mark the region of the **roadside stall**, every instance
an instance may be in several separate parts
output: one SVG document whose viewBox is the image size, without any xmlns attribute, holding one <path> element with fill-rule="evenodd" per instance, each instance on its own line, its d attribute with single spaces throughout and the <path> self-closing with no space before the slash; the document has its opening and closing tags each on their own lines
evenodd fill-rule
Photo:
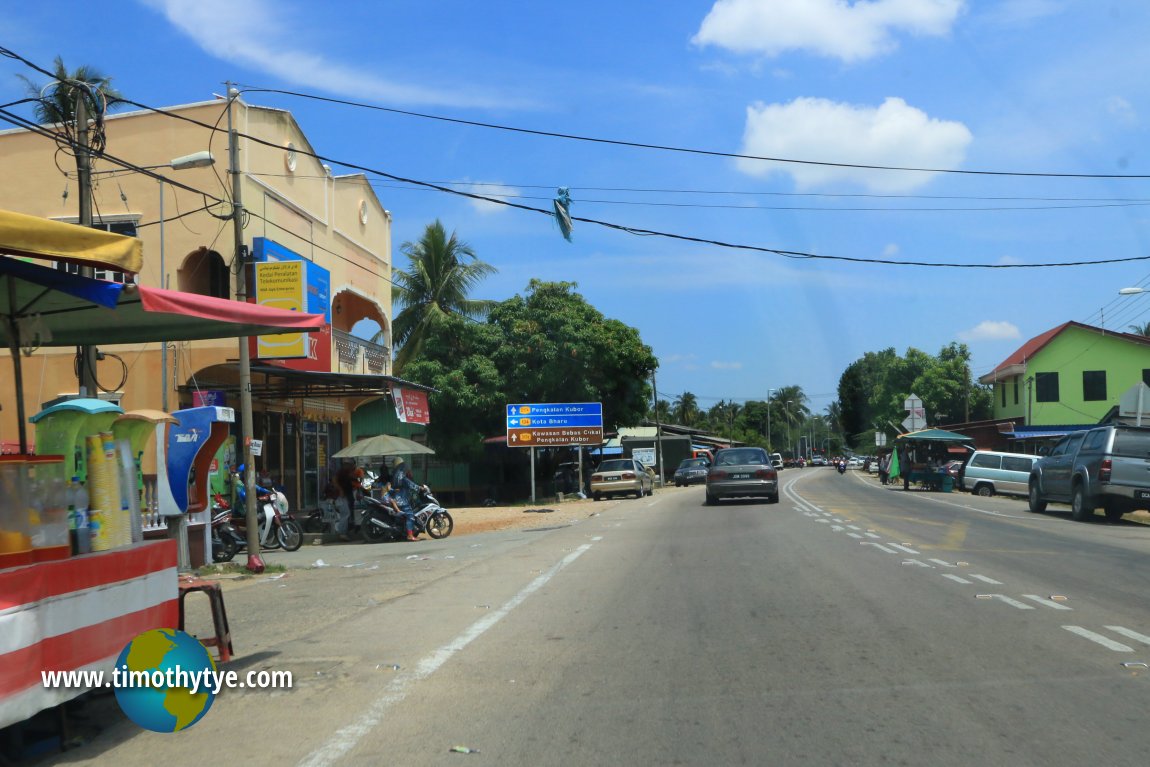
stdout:
<svg viewBox="0 0 1150 767">
<path fill-rule="evenodd" d="M 127 642 L 146 630 L 178 626 L 177 541 L 143 541 L 137 463 L 147 429 L 115 424 L 121 409 L 98 400 L 65 399 L 35 416 L 38 456 L 29 451 L 20 357 L 42 347 L 224 338 L 290 330 L 316 330 L 322 325 L 322 317 L 159 289 L 94 280 L 21 260 L 34 257 L 139 272 L 143 262 L 140 241 L 91 229 L 0 211 L 0 341 L 11 350 L 20 452 L 0 461 L 0 551 L 13 556 L 0 558 L 0 729 L 88 691 L 84 688 L 47 688 L 41 681 L 41 671 L 109 670 Z M 63 543 L 80 507 L 89 507 L 88 521 L 100 522 L 104 534 L 75 535 L 77 547 Z M 166 428 L 168 416 L 161 413 L 150 419 Z"/>
<path fill-rule="evenodd" d="M 973 438 L 943 429 L 932 428 L 908 433 L 895 438 L 895 449 L 899 455 L 897 465 L 906 490 L 913 484 L 927 490 L 950 492 L 954 489 L 954 478 L 945 471 L 945 464 L 953 458 L 949 448 L 956 446 L 968 446 L 973 450 Z"/>
</svg>

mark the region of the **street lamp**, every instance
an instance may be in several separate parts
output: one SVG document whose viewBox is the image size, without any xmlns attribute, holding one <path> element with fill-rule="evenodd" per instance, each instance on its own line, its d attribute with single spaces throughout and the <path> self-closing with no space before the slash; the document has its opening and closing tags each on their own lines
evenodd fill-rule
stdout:
<svg viewBox="0 0 1150 767">
<path fill-rule="evenodd" d="M 205 150 L 173 159 L 167 166 L 162 165 L 152 166 L 148 169 L 169 167 L 173 170 L 181 170 L 206 167 L 213 165 L 215 161 L 211 152 Z M 167 288 L 165 256 L 165 234 L 164 225 L 165 221 L 164 206 L 164 178 L 159 176 L 160 192 L 159 220 L 160 228 L 160 288 Z M 167 368 L 168 364 L 167 354 L 168 345 L 165 340 L 161 345 L 161 380 L 162 394 L 161 409 L 166 413 L 169 409 L 169 392 Z"/>
<path fill-rule="evenodd" d="M 1148 291 L 1144 288 L 1136 287 L 1129 287 L 1127 288 L 1123 288 L 1118 291 L 1119 295 L 1134 295 L 1144 293 Z"/>
<path fill-rule="evenodd" d="M 768 389 L 767 406 L 767 443 L 768 451 L 772 451 L 771 426 L 771 395 L 775 390 L 770 388 Z"/>
</svg>

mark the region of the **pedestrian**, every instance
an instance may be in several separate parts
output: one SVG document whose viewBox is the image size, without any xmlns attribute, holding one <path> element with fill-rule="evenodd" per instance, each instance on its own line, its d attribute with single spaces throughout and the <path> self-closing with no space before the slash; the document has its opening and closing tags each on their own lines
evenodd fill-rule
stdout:
<svg viewBox="0 0 1150 767">
<path fill-rule="evenodd" d="M 886 453 L 879 459 L 879 467 L 880 481 L 883 486 L 887 485 L 889 481 L 890 458 L 890 454 Z"/>
<path fill-rule="evenodd" d="M 359 487 L 358 470 L 353 461 L 345 460 L 336 475 L 335 482 L 340 494 L 336 502 L 340 515 L 337 525 L 337 531 L 341 541 L 350 541 L 349 531 L 356 500 L 356 494 Z"/>
</svg>

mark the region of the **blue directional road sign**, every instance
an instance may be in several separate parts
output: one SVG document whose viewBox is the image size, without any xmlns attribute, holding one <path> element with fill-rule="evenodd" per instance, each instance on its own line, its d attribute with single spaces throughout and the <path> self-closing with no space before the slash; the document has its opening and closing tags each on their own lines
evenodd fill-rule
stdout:
<svg viewBox="0 0 1150 767">
<path fill-rule="evenodd" d="M 552 446 L 585 444 L 596 445 L 603 443 L 602 403 L 541 403 L 537 404 L 507 404 L 507 443 L 513 447 Z"/>
</svg>

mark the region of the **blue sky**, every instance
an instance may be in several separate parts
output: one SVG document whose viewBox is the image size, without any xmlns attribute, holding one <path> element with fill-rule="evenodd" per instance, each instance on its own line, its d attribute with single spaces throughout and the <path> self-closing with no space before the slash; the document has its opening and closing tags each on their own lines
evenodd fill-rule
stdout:
<svg viewBox="0 0 1150 767">
<path fill-rule="evenodd" d="M 554 3 L 411 0 L 309 3 L 304 0 L 120 0 L 98 7 L 69 0 L 50 4 L 8 2 L 0 20 L 0 44 L 46 67 L 58 53 L 70 67 L 86 63 L 106 71 L 126 96 L 157 107 L 209 99 L 228 79 L 246 86 L 285 89 L 478 122 L 636 143 L 823 163 L 946 170 L 1150 176 L 1150 104 L 1144 82 L 1150 67 L 1150 4 L 1142 0 L 752 0 Z M 248 102 L 291 110 L 319 153 L 415 180 L 477 184 L 464 189 L 546 208 L 558 186 L 571 188 L 574 215 L 703 240 L 859 260 L 801 259 L 577 223 L 571 244 L 546 217 L 380 180 L 375 191 L 393 216 L 395 252 L 437 217 L 500 271 L 476 295 L 499 300 L 523 291 L 530 277 L 571 281 L 603 313 L 637 327 L 661 360 L 658 382 L 663 399 L 691 390 L 705 407 L 725 399 L 762 399 L 770 388 L 801 384 L 817 413 L 833 400 L 841 371 L 865 352 L 913 346 L 934 353 L 953 340 L 970 345 L 976 374 L 987 372 L 1025 340 L 1069 319 L 1120 329 L 1150 320 L 1150 296 L 1117 297 L 1118 288 L 1150 284 L 1150 261 L 1063 268 L 962 269 L 878 264 L 879 260 L 1006 265 L 1150 257 L 1147 229 L 1150 179 L 1036 177 L 895 171 L 746 159 L 567 140 L 403 116 L 273 94 L 248 93 Z M 35 75 L 18 62 L 0 59 L 0 97 L 9 102 L 25 95 L 16 74 Z"/>
</svg>

